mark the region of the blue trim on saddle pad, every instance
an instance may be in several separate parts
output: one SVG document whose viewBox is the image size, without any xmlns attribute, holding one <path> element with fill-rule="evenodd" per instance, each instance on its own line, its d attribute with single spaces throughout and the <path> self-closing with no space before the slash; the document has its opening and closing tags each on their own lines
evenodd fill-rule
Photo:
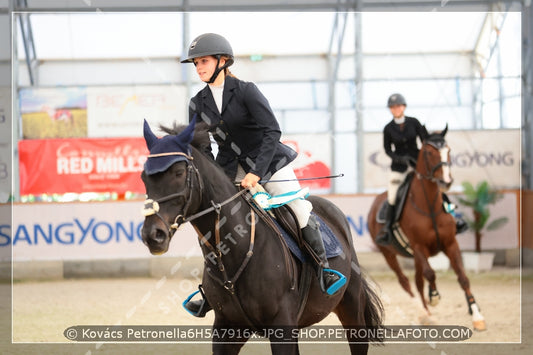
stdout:
<svg viewBox="0 0 533 355">
<path fill-rule="evenodd" d="M 341 245 L 339 241 L 333 232 L 329 227 L 319 216 L 312 212 L 316 219 L 319 224 L 319 227 L 323 240 L 327 258 L 332 258 L 338 256 L 342 254 L 342 249 Z M 292 253 L 302 262 L 307 261 L 308 257 L 306 253 L 300 249 L 297 243 L 292 236 L 289 235 L 280 225 L 274 218 L 273 220 L 280 231 L 288 246 Z"/>
</svg>

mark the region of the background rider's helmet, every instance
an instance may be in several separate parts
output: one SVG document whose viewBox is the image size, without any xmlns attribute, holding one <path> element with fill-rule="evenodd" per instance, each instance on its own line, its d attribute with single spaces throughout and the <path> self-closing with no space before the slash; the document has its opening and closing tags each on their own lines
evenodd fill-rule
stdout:
<svg viewBox="0 0 533 355">
<path fill-rule="evenodd" d="M 213 33 L 205 33 L 195 38 L 189 46 L 187 57 L 180 62 L 183 63 L 192 63 L 195 58 L 206 56 L 213 56 L 219 58 L 221 56 L 225 56 L 229 58 L 226 62 L 225 68 L 232 65 L 234 61 L 233 51 L 230 44 L 223 36 Z"/>
<path fill-rule="evenodd" d="M 406 102 L 405 98 L 400 94 L 398 93 L 394 93 L 396 94 L 392 94 L 388 99 L 387 105 L 389 108 L 395 105 L 407 105 Z"/>
</svg>

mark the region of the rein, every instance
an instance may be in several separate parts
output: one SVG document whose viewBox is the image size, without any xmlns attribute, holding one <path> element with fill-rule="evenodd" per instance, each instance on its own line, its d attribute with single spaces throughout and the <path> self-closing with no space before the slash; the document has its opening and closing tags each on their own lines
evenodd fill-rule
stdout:
<svg viewBox="0 0 533 355">
<path fill-rule="evenodd" d="M 218 203 L 211 201 L 211 207 L 205 209 L 192 215 L 185 217 L 190 206 L 194 189 L 194 184 L 191 177 L 193 172 L 199 186 L 200 200 L 202 199 L 203 184 L 198 170 L 191 161 L 188 164 L 186 186 L 183 190 L 177 193 L 171 194 L 156 200 L 147 199 L 144 204 L 143 213 L 145 217 L 155 215 L 161 219 L 167 227 L 171 238 L 177 229 L 183 224 L 194 220 L 209 213 L 216 212 L 215 229 L 215 247 L 210 243 L 194 225 L 193 226 L 196 230 L 200 243 L 205 245 L 215 256 L 218 269 L 222 275 L 222 279 L 207 269 L 208 275 L 227 290 L 231 294 L 237 309 L 253 329 L 254 327 L 253 323 L 244 310 L 235 292 L 235 284 L 245 269 L 254 254 L 255 236 L 256 214 L 252 207 L 250 216 L 251 218 L 250 245 L 245 258 L 236 272 L 231 279 L 228 275 L 222 259 L 223 253 L 221 247 L 220 224 L 222 207 L 235 200 L 249 191 L 248 189 L 241 190 L 222 202 Z M 175 218 L 173 224 L 169 225 L 159 213 L 159 204 L 181 197 L 185 198 L 186 204 L 183 210 L 183 214 L 178 214 Z"/>
<path fill-rule="evenodd" d="M 430 197 L 429 197 L 424 184 L 422 184 L 422 188 L 428 209 L 429 209 L 429 214 L 424 212 L 413 202 L 414 207 L 418 212 L 431 218 L 433 228 L 436 234 L 437 248 L 439 251 L 441 248 L 441 240 L 440 235 L 438 229 L 436 217 L 443 211 L 439 211 L 435 212 L 434 206 L 437 201 L 440 192 L 437 185 L 437 192 L 433 201 L 430 201 Z M 423 154 L 426 171 L 426 175 L 422 175 L 419 171 L 415 171 L 416 175 L 419 180 L 428 180 L 434 184 L 438 184 L 439 180 L 434 177 L 436 171 L 443 166 L 447 166 L 450 165 L 446 162 L 441 161 L 430 169 L 429 166 L 428 154 L 426 150 L 424 150 Z M 435 144 L 429 142 L 427 143 L 438 149 L 440 148 Z"/>
</svg>

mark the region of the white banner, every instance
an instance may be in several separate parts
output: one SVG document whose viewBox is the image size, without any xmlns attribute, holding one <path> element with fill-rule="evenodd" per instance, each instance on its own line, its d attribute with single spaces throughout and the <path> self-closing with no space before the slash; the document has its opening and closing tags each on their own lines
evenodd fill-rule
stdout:
<svg viewBox="0 0 533 355">
<path fill-rule="evenodd" d="M 503 199 L 498 201 L 496 205 L 490 206 L 490 210 L 491 216 L 488 222 L 501 217 L 507 217 L 509 221 L 499 229 L 494 231 L 483 231 L 483 235 L 481 245 L 483 250 L 498 249 L 509 249 L 518 248 L 519 244 L 518 211 L 518 203 L 517 194 L 513 192 L 503 193 Z M 378 251 L 371 239 L 368 229 L 368 213 L 375 196 L 371 195 L 343 196 L 338 195 L 334 196 L 327 196 L 327 198 L 336 204 L 345 214 L 351 227 L 352 235 L 357 253 L 358 252 Z M 469 230 L 456 236 L 461 250 L 475 250 L 475 237 L 473 231 Z M 459 206 L 457 213 L 463 214 L 472 220 L 472 213 L 464 207 Z M 457 204 L 457 195 L 450 195 L 450 198 Z"/>
<path fill-rule="evenodd" d="M 463 181 L 468 181 L 475 185 L 479 182 L 485 180 L 493 187 L 508 188 L 516 188 L 520 186 L 520 147 L 521 138 L 519 130 L 485 130 L 483 131 L 449 131 L 446 137 L 448 144 L 451 149 L 450 153 L 452 162 L 452 175 L 454 179 L 454 187 L 459 187 Z M 367 133 L 364 137 L 364 183 L 365 189 L 386 189 L 391 161 L 384 151 L 382 133 Z"/>
<path fill-rule="evenodd" d="M 143 201 L 124 202 L 79 203 L 57 204 L 15 204 L 13 212 L 14 227 L 10 236 L 8 226 L 0 226 L 0 247 L 6 247 L 10 242 L 13 246 L 13 261 L 42 260 L 70 260 L 135 258 L 150 257 L 149 249 L 142 243 L 141 231 L 144 219 L 141 213 Z M 197 241 L 196 233 L 189 223 L 181 228 L 173 238 L 167 256 L 190 255 L 202 255 Z"/>
<path fill-rule="evenodd" d="M 147 247 L 142 243 L 141 230 L 144 219 L 141 215 L 142 201 L 124 202 L 79 203 L 57 204 L 15 204 L 13 212 L 14 228 L 4 219 L 0 220 L 0 255 L 10 255 L 4 251 L 13 244 L 13 261 L 42 260 L 79 260 L 136 258 L 151 257 Z M 357 252 L 365 252 L 377 250 L 370 238 L 367 225 L 367 215 L 375 195 L 324 196 L 337 205 L 345 214 L 350 225 L 355 247 Z M 517 192 L 504 193 L 504 198 L 491 208 L 491 219 L 505 216 L 509 219 L 508 223 L 496 231 L 483 232 L 482 249 L 510 249 L 518 247 L 518 209 Z M 166 256 L 197 256 L 201 254 L 196 233 L 190 224 L 186 224 L 174 236 Z M 457 239 L 462 250 L 474 250 L 474 235 L 470 230 L 465 233 L 458 235 Z M 469 211 L 460 207 L 457 211 L 469 215 Z"/>
<path fill-rule="evenodd" d="M 11 204 L 0 204 L 0 262 L 11 261 L 11 248 L 10 243 L 11 239 L 10 235 L 11 229 Z"/>
<path fill-rule="evenodd" d="M 138 137 L 143 135 L 142 127 L 143 119 L 147 120 L 152 126 L 157 127 L 161 124 L 170 126 L 173 122 L 184 123 L 188 122 L 185 94 L 185 87 L 170 86 L 139 86 L 117 87 L 87 87 L 88 137 Z"/>
<path fill-rule="evenodd" d="M 8 201 L 10 195 L 12 190 L 11 184 L 12 178 L 12 148 L 11 144 L 12 140 L 11 103 L 11 88 L 0 88 L 0 203 L 4 203 Z"/>
</svg>

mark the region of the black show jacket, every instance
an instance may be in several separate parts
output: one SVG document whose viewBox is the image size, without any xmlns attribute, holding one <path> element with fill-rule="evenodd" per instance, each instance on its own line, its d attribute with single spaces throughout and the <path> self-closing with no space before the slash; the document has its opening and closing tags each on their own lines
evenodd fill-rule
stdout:
<svg viewBox="0 0 533 355">
<path fill-rule="evenodd" d="M 209 130 L 218 144 L 219 149 L 216 160 L 230 178 L 234 178 L 236 174 L 239 163 L 246 172 L 250 172 L 265 180 L 271 177 L 275 172 L 288 164 L 296 158 L 297 153 L 289 147 L 280 142 L 281 133 L 279 125 L 267 100 L 254 83 L 247 82 L 226 75 L 223 92 L 222 113 L 220 113 L 215 103 L 211 90 L 207 85 L 192 98 L 189 107 L 189 120 L 193 119 L 196 113 L 197 120 L 206 122 L 209 126 Z M 212 155 L 209 147 L 208 153 Z"/>
<path fill-rule="evenodd" d="M 408 156 L 416 161 L 418 157 L 419 149 L 417 145 L 417 136 L 422 141 L 426 139 L 428 135 L 426 128 L 415 118 L 406 116 L 403 124 L 398 124 L 391 120 L 385 127 L 383 131 L 383 140 L 385 152 L 392 160 L 391 169 L 392 171 L 403 172 L 407 170 L 407 165 L 400 158 L 403 156 Z M 394 151 L 392 150 L 392 146 L 394 146 Z"/>
</svg>

